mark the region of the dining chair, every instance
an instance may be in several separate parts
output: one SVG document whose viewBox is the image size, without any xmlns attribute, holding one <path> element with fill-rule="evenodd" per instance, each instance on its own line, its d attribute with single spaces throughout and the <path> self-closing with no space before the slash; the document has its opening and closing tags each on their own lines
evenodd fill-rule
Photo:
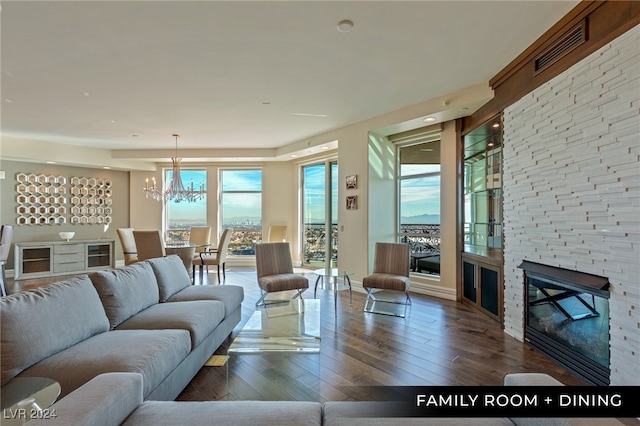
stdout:
<svg viewBox="0 0 640 426">
<path fill-rule="evenodd" d="M 13 226 L 9 225 L 3 225 L 0 229 L 0 281 L 0 296 L 4 296 L 8 295 L 8 292 L 6 284 L 5 265 L 9 255 L 13 234 Z"/>
<path fill-rule="evenodd" d="M 195 247 L 195 253 L 193 257 L 192 262 L 197 258 L 200 259 L 200 253 L 208 251 L 211 245 L 211 226 L 193 226 L 190 228 L 189 241 L 189 245 Z M 207 267 L 207 273 L 208 271 L 208 265 Z"/>
<path fill-rule="evenodd" d="M 303 292 L 310 286 L 307 278 L 301 275 L 294 273 L 289 244 L 288 242 L 277 242 L 273 243 L 262 243 L 256 245 L 256 265 L 258 284 L 261 291 L 261 297 L 256 303 L 256 307 L 267 305 L 265 298 L 269 293 L 293 290 L 297 290 L 296 294 L 291 298 L 302 297 Z"/>
<path fill-rule="evenodd" d="M 363 278 L 362 284 L 367 293 L 364 309 L 365 312 L 402 317 L 406 317 L 407 306 L 411 306 L 411 300 L 409 295 L 410 279 L 410 249 L 408 244 L 400 243 L 389 243 L 377 242 L 375 246 L 374 264 L 373 273 Z M 374 289 L 400 292 L 404 293 L 404 301 L 399 301 L 395 299 L 386 299 L 376 298 L 373 293 Z M 376 304 L 381 302 L 386 303 L 404 305 L 404 313 L 402 314 L 384 310 L 376 309 Z"/>
<path fill-rule="evenodd" d="M 163 257 L 166 255 L 164 244 L 162 237 L 162 232 L 159 230 L 134 230 L 133 233 L 137 251 L 138 260 L 140 261 L 152 258 Z"/>
<path fill-rule="evenodd" d="M 233 228 L 225 228 L 222 233 L 217 247 L 200 253 L 198 257 L 194 257 L 192 271 L 193 277 L 195 283 L 195 270 L 196 266 L 199 266 L 199 271 L 200 281 L 202 284 L 203 274 L 203 267 L 207 265 L 207 272 L 209 264 L 217 266 L 217 270 L 218 284 L 222 283 L 220 275 L 220 268 L 222 265 L 222 272 L 223 282 L 226 278 L 226 260 L 229 244 L 233 230 Z"/>
<path fill-rule="evenodd" d="M 129 265 L 138 261 L 138 257 L 135 239 L 133 234 L 134 230 L 133 228 L 117 228 L 117 233 L 123 250 L 125 265 Z"/>
</svg>

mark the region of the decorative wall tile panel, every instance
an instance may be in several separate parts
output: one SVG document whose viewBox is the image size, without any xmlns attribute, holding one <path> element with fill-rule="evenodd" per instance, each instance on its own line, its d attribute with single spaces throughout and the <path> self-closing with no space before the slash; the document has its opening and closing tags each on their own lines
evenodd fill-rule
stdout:
<svg viewBox="0 0 640 426">
<path fill-rule="evenodd" d="M 16 178 L 17 225 L 24 225 L 53 224 L 61 224 L 66 223 L 66 179 L 61 176 L 51 176 L 40 174 L 17 173 Z"/>
<path fill-rule="evenodd" d="M 110 224 L 112 220 L 112 184 L 111 180 L 98 178 L 72 177 L 70 181 L 70 186 L 71 224 Z"/>
</svg>

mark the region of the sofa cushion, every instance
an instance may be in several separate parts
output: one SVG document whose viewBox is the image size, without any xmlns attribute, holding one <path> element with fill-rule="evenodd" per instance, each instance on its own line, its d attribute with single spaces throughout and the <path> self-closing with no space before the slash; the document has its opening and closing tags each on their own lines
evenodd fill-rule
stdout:
<svg viewBox="0 0 640 426">
<path fill-rule="evenodd" d="M 122 426 L 163 426 L 186 425 L 217 425 L 252 426 L 256 425 L 267 426 L 297 426 L 301 425 L 310 426 L 320 426 L 322 422 L 322 405 L 317 402 L 293 401 L 235 401 L 169 402 L 148 401 L 144 403 L 124 422 Z"/>
<path fill-rule="evenodd" d="M 225 319 L 240 307 L 244 299 L 244 290 L 242 286 L 226 285 L 197 285 L 187 287 L 168 298 L 166 302 L 176 302 L 200 300 L 216 300 L 220 301 L 224 304 L 225 312 Z"/>
<path fill-rule="evenodd" d="M 109 322 L 97 293 L 88 277 L 84 275 L 31 290 L 0 298 L 1 330 L 1 375 L 2 383 L 34 364 L 47 357 L 95 335 L 109 330 Z"/>
<path fill-rule="evenodd" d="M 191 286 L 191 279 L 179 255 L 171 255 L 164 257 L 146 260 L 151 266 L 155 275 L 159 290 L 160 302 L 164 302 L 172 295 L 187 287 Z"/>
<path fill-rule="evenodd" d="M 217 326 L 224 318 L 224 304 L 219 301 L 192 301 L 188 302 L 165 303 L 153 305 L 130 318 L 119 325 L 116 330 L 155 329 L 177 329 L 186 330 L 190 333 L 192 349 L 197 347 Z"/>
<path fill-rule="evenodd" d="M 145 398 L 179 365 L 190 352 L 191 344 L 189 333 L 185 330 L 114 330 L 96 335 L 49 357 L 22 372 L 22 376 L 49 377 L 59 382 L 62 388 L 61 397 L 76 389 L 99 374 L 110 372 L 131 372 L 143 374 L 143 392 Z"/>
<path fill-rule="evenodd" d="M 101 271 L 91 274 L 90 277 L 99 295 L 112 328 L 114 328 L 127 319 L 150 306 L 159 302 L 159 292 L 155 276 L 149 263 L 143 262 L 129 265 L 122 268 Z"/>
</svg>

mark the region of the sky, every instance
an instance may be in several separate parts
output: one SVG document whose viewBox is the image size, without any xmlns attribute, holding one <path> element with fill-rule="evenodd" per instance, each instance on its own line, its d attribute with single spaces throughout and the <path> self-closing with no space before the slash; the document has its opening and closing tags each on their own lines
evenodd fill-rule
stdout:
<svg viewBox="0 0 640 426">
<path fill-rule="evenodd" d="M 440 181 L 439 176 L 407 180 L 401 183 L 401 195 L 402 199 L 401 214 L 403 218 L 424 215 L 440 215 Z M 304 167 L 304 201 L 305 211 L 304 216 L 305 222 L 325 221 L 325 164 Z M 237 194 L 229 193 L 223 195 L 224 215 L 225 221 L 246 220 L 246 218 L 260 216 L 261 194 Z M 262 187 L 261 170 L 224 170 L 222 177 L 222 191 L 235 190 L 250 190 L 260 191 Z M 195 202 L 169 203 L 170 217 L 186 222 L 191 222 L 200 218 L 206 218 L 206 200 L 200 200 Z M 183 183 L 188 188 L 192 179 L 197 189 L 202 181 L 206 188 L 206 170 L 183 170 L 181 172 Z M 335 223 L 337 216 L 338 207 L 337 192 L 339 183 L 337 177 L 337 165 L 332 165 L 333 214 Z M 414 166 L 403 165 L 402 174 L 407 175 L 434 171 L 424 169 L 429 165 Z M 167 178 L 171 179 L 172 171 L 168 171 Z M 407 224 L 411 221 L 402 220 Z"/>
</svg>

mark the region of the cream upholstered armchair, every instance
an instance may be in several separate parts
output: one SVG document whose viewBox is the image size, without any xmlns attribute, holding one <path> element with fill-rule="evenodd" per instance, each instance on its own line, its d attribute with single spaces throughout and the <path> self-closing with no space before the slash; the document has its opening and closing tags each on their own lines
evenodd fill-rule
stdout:
<svg viewBox="0 0 640 426">
<path fill-rule="evenodd" d="M 220 266 L 222 266 L 222 276 L 224 281 L 226 278 L 226 258 L 229 244 L 233 230 L 233 228 L 225 228 L 222 233 L 217 248 L 202 252 L 198 256 L 194 257 L 193 263 L 193 275 L 195 280 L 195 269 L 198 265 L 201 284 L 202 283 L 203 273 L 203 266 L 213 265 L 217 266 L 217 271 L 218 283 L 222 283 L 220 276 Z"/>
<path fill-rule="evenodd" d="M 0 229 L 0 292 L 0 296 L 6 296 L 8 292 L 6 284 L 5 270 L 5 266 L 10 250 L 12 241 L 13 231 L 13 226 L 7 225 L 3 225 Z"/>
<path fill-rule="evenodd" d="M 189 239 L 189 245 L 195 246 L 195 252 L 194 256 L 192 260 L 192 266 L 194 260 L 199 261 L 200 257 L 200 253 L 208 251 L 211 244 L 211 226 L 193 226 L 190 228 Z M 207 271 L 208 273 L 208 266 Z"/>
<path fill-rule="evenodd" d="M 303 292 L 310 286 L 307 277 L 293 273 L 293 268 L 290 250 L 288 242 L 276 242 L 274 243 L 262 243 L 256 245 L 256 261 L 258 284 L 261 290 L 261 297 L 256 303 L 256 307 L 266 305 L 265 297 L 270 293 L 291 290 L 297 290 L 297 293 L 291 298 L 302 297 Z"/>
<path fill-rule="evenodd" d="M 135 230 L 132 228 L 118 228 L 117 233 L 123 250 L 125 265 L 128 265 L 137 262 L 138 260 L 137 250 L 133 232 Z"/>
<path fill-rule="evenodd" d="M 367 292 L 367 296 L 365 302 L 364 311 L 366 312 L 390 315 L 404 318 L 406 315 L 407 306 L 412 305 L 409 294 L 410 280 L 410 250 L 408 244 L 398 243 L 387 243 L 377 242 L 375 246 L 375 253 L 373 273 L 363 278 L 362 284 Z M 373 293 L 374 289 L 404 292 L 404 301 L 376 298 Z M 376 309 L 376 303 L 389 303 L 393 304 L 404 305 L 404 314 L 396 313 L 391 310 L 386 310 Z"/>
<path fill-rule="evenodd" d="M 135 243 L 137 250 L 137 256 L 139 261 L 145 260 L 153 258 L 164 257 L 166 253 L 161 231 L 159 230 L 134 230 L 133 232 Z"/>
</svg>

